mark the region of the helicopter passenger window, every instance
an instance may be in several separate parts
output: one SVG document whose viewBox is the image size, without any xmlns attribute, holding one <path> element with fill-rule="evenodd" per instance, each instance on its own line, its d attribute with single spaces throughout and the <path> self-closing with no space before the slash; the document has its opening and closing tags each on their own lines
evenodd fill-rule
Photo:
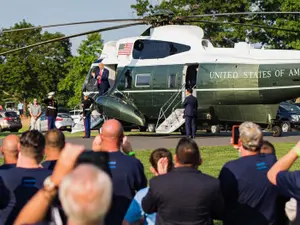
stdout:
<svg viewBox="0 0 300 225">
<path fill-rule="evenodd" d="M 172 74 L 170 75 L 169 76 L 168 87 L 171 88 L 175 88 L 176 86 L 176 74 Z"/>
<path fill-rule="evenodd" d="M 150 74 L 138 74 L 136 75 L 135 86 L 138 87 L 149 87 L 150 85 Z"/>
<path fill-rule="evenodd" d="M 137 40 L 134 44 L 133 54 L 133 58 L 136 59 L 151 59 L 164 58 L 172 55 L 177 54 L 188 51 L 192 48 L 190 46 L 176 43 L 172 42 L 153 40 Z"/>
</svg>

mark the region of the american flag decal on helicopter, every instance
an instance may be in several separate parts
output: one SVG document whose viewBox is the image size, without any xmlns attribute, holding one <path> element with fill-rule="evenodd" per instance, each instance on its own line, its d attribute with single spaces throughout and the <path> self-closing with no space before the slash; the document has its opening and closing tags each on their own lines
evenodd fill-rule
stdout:
<svg viewBox="0 0 300 225">
<path fill-rule="evenodd" d="M 134 43 L 123 43 L 125 44 L 120 44 L 119 46 L 118 55 L 130 55 L 131 53 L 132 48 L 133 44 Z"/>
</svg>

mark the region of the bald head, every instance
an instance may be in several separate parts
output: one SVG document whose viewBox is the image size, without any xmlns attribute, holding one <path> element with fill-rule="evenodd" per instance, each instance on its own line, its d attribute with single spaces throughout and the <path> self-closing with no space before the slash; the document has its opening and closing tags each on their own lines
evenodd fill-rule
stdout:
<svg viewBox="0 0 300 225">
<path fill-rule="evenodd" d="M 15 135 L 9 135 L 5 138 L 4 139 L 2 145 L 2 150 L 3 154 L 17 155 L 18 153 L 18 145 L 20 141 L 19 137 Z"/>
<path fill-rule="evenodd" d="M 106 121 L 101 128 L 101 132 L 100 136 L 101 140 L 101 147 L 102 151 L 118 151 L 120 148 L 123 141 L 124 134 L 122 124 L 118 121 L 114 119 L 112 119 Z"/>
<path fill-rule="evenodd" d="M 123 129 L 122 125 L 118 120 L 112 119 L 111 120 L 107 120 L 103 125 L 101 129 L 101 133 L 103 137 L 108 137 L 112 139 L 114 138 L 119 139 L 119 138 L 123 138 Z"/>
</svg>

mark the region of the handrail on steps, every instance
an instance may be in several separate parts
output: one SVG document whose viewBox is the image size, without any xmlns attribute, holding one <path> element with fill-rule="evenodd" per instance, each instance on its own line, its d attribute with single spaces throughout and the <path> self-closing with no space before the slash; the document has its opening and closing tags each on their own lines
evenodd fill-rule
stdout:
<svg viewBox="0 0 300 225">
<path fill-rule="evenodd" d="M 167 112 L 174 102 L 180 93 L 181 94 L 182 94 L 182 90 L 185 89 L 185 84 L 186 86 L 185 82 L 170 98 L 171 99 L 168 99 L 160 109 L 159 115 L 156 125 L 155 129 L 157 129 L 159 123 L 161 119 L 162 118 L 166 119 L 165 113 Z M 168 104 L 167 108 L 165 110 L 164 107 Z M 172 113 L 174 108 L 173 106 Z M 180 102 L 183 100 L 178 101 Z M 178 104 L 177 102 L 176 107 Z"/>
</svg>

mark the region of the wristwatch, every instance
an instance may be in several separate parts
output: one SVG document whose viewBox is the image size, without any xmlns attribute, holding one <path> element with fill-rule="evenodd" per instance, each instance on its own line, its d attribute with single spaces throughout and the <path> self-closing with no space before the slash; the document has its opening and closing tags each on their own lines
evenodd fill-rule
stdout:
<svg viewBox="0 0 300 225">
<path fill-rule="evenodd" d="M 53 181 L 51 180 L 51 176 L 48 176 L 44 181 L 43 185 L 44 187 L 43 189 L 47 191 L 47 192 L 51 192 L 57 189 L 57 187 Z"/>
</svg>

